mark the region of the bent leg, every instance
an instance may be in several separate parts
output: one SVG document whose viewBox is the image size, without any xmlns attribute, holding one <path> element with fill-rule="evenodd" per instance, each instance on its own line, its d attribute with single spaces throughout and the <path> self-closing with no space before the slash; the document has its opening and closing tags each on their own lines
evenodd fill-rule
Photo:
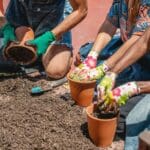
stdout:
<svg viewBox="0 0 150 150">
<path fill-rule="evenodd" d="M 48 76 L 52 78 L 57 79 L 61 78 L 65 76 L 69 70 L 71 66 L 72 60 L 72 51 L 67 46 L 63 45 L 51 45 L 48 49 L 46 53 L 44 54 L 43 59 L 42 59 L 45 70 Z"/>
</svg>

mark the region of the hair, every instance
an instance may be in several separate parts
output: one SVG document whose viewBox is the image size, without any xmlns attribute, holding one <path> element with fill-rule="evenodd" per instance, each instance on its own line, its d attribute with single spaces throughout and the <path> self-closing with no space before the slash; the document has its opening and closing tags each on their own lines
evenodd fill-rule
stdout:
<svg viewBox="0 0 150 150">
<path fill-rule="evenodd" d="M 140 4 L 140 0 L 127 0 L 128 6 L 128 14 L 129 20 L 131 24 L 135 24 L 136 20 L 136 18 L 138 15 Z"/>
</svg>

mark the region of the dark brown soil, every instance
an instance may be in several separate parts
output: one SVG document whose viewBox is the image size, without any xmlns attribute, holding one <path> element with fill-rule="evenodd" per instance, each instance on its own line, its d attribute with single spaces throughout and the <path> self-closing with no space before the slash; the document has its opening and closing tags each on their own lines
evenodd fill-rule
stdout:
<svg viewBox="0 0 150 150">
<path fill-rule="evenodd" d="M 89 138 L 87 130 L 86 117 L 84 109 L 74 104 L 74 102 L 71 98 L 69 93 L 60 93 L 58 87 L 56 90 L 48 92 L 43 95 L 34 97 L 30 95 L 30 90 L 33 85 L 37 85 L 37 83 L 41 85 L 45 83 L 45 81 L 32 82 L 26 79 L 15 78 L 17 79 L 9 79 L 0 81 L 0 150 L 94 150 L 98 149 L 94 145 Z"/>
<path fill-rule="evenodd" d="M 28 47 L 15 46 L 17 47 L 13 46 L 15 47 L 11 47 L 8 52 L 9 52 L 9 58 L 13 60 L 18 63 L 23 64 L 27 64 L 34 59 L 35 55 Z"/>
<path fill-rule="evenodd" d="M 108 105 L 104 103 L 104 101 L 100 102 L 99 103 L 94 105 L 94 109 L 93 116 L 101 119 L 110 119 L 118 116 L 119 112 L 119 106 L 115 103 L 110 104 Z"/>
</svg>

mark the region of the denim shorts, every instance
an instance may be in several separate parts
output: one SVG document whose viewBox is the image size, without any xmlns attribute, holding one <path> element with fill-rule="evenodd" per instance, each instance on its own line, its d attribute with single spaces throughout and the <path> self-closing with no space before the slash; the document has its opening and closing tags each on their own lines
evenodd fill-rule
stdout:
<svg viewBox="0 0 150 150">
<path fill-rule="evenodd" d="M 64 33 L 60 40 L 56 41 L 53 43 L 51 44 L 60 45 L 65 45 L 72 50 L 73 49 L 72 46 L 72 38 L 71 31 L 67 31 L 69 32 Z M 63 19 L 64 19 L 70 14 L 71 14 L 73 9 L 72 8 L 69 1 L 67 0 L 65 2 L 65 6 L 63 15 Z"/>
<path fill-rule="evenodd" d="M 11 0 L 8 7 L 6 11 L 6 17 L 9 23 L 15 27 L 16 28 L 20 26 L 27 26 L 31 27 L 34 31 L 35 33 L 35 37 L 39 36 L 44 33 L 44 32 L 49 31 L 56 27 L 59 24 L 72 12 L 72 8 L 68 0 Z M 72 47 L 71 32 L 69 31 L 64 34 L 63 35 L 59 41 L 57 41 L 54 43 L 52 44 L 63 44 L 72 49 Z"/>
</svg>

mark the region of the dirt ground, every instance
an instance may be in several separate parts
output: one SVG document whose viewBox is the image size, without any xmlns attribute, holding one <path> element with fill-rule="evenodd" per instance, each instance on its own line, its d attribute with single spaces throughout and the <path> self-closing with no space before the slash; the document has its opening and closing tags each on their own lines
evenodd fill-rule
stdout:
<svg viewBox="0 0 150 150">
<path fill-rule="evenodd" d="M 47 92 L 40 96 L 31 96 L 30 93 L 32 86 L 39 85 L 43 85 L 47 82 L 44 80 L 36 81 L 31 81 L 27 79 L 21 78 L 17 78 L 13 79 L 0 79 L 0 150 L 96 150 L 100 149 L 95 146 L 92 142 L 89 137 L 87 128 L 86 117 L 84 109 L 74 104 L 74 101 L 70 98 L 69 90 L 64 88 L 63 86 L 59 87 L 52 91 Z M 123 140 L 118 142 L 113 142 L 112 146 L 106 149 L 109 150 L 123 150 Z"/>
</svg>

